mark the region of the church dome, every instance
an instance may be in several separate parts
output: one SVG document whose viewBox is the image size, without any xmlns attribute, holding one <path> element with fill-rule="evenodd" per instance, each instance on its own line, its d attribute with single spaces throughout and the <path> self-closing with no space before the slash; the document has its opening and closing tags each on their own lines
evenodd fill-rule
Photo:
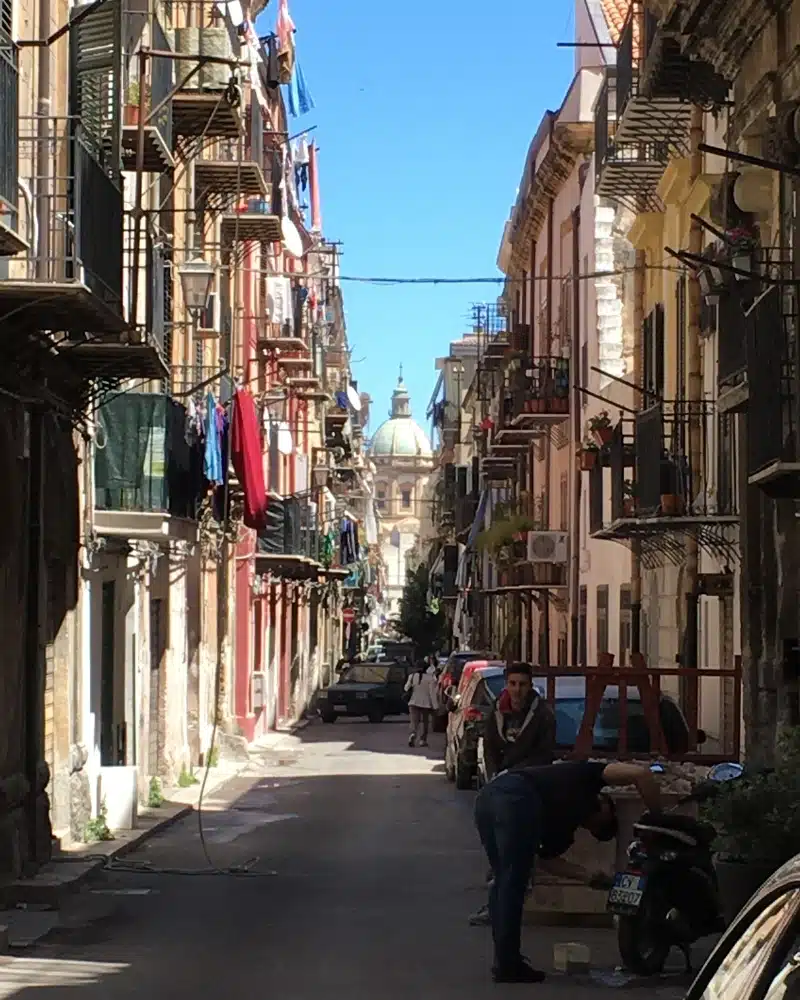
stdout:
<svg viewBox="0 0 800 1000">
<path fill-rule="evenodd" d="M 390 418 L 377 429 L 370 442 L 370 455 L 377 458 L 408 457 L 432 458 L 432 448 L 427 434 L 412 418 L 410 407 L 410 398 L 401 376 L 392 397 L 392 406 Z"/>
</svg>

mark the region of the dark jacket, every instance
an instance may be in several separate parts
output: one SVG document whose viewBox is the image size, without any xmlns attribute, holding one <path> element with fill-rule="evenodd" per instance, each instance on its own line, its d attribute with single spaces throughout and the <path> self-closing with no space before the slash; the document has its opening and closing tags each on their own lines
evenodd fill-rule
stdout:
<svg viewBox="0 0 800 1000">
<path fill-rule="evenodd" d="M 556 720 L 554 711 L 547 701 L 534 692 L 529 709 L 515 740 L 510 743 L 503 734 L 505 717 L 508 713 L 507 697 L 501 696 L 498 700 L 495 710 L 486 721 L 484 732 L 484 757 L 488 780 L 505 769 L 552 764 L 556 739 Z"/>
</svg>

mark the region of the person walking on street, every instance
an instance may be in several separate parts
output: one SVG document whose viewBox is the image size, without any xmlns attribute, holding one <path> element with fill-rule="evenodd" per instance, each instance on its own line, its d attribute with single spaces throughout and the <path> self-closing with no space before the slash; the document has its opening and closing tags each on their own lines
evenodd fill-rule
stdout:
<svg viewBox="0 0 800 1000">
<path fill-rule="evenodd" d="M 489 904 L 494 950 L 493 980 L 497 983 L 540 983 L 546 978 L 544 973 L 531 967 L 521 954 L 521 928 L 525 895 L 532 876 L 536 855 L 542 860 L 542 868 L 554 875 L 583 882 L 594 888 L 608 888 L 609 877 L 602 873 L 593 874 L 561 857 L 571 847 L 577 828 L 586 828 L 598 841 L 609 841 L 617 835 L 617 820 L 613 800 L 602 791 L 605 786 L 635 786 L 648 810 L 657 813 L 662 810 L 658 784 L 650 770 L 633 764 L 574 761 L 502 772 L 482 788 L 476 800 L 475 820 L 479 835 L 494 875 Z"/>
<path fill-rule="evenodd" d="M 506 686 L 497 700 L 494 711 L 486 721 L 483 737 L 484 757 L 487 781 L 502 771 L 522 767 L 539 766 L 552 763 L 556 740 L 556 719 L 552 706 L 533 688 L 532 667 L 526 663 L 517 663 L 506 666 Z M 488 926 L 490 922 L 488 903 L 469 917 L 471 926 Z"/>
<path fill-rule="evenodd" d="M 437 680 L 435 668 L 424 661 L 419 661 L 415 672 L 409 675 L 404 690 L 409 693 L 410 731 L 408 743 L 411 748 L 417 745 L 425 748 L 428 744 L 428 733 L 432 716 L 438 705 Z"/>
</svg>

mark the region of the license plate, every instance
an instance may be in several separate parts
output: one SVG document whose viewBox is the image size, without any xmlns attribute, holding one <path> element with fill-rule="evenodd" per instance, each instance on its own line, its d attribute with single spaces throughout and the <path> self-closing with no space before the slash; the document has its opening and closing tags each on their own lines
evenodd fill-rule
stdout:
<svg viewBox="0 0 800 1000">
<path fill-rule="evenodd" d="M 607 908 L 611 913 L 626 914 L 636 913 L 641 904 L 647 881 L 646 876 L 632 874 L 625 872 L 616 873 L 613 887 L 610 889 L 607 902 Z"/>
<path fill-rule="evenodd" d="M 336 711 L 344 712 L 347 711 L 347 707 L 348 707 L 346 703 L 342 702 L 343 703 L 337 703 L 334 707 Z"/>
</svg>

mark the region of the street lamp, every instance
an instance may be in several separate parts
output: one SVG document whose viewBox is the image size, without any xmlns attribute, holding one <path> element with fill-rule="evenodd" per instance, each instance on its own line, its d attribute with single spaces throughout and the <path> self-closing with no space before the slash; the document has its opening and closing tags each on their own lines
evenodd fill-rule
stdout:
<svg viewBox="0 0 800 1000">
<path fill-rule="evenodd" d="M 178 272 L 182 287 L 184 301 L 189 312 L 196 315 L 203 311 L 207 305 L 215 275 L 215 269 L 200 255 L 196 255 L 178 267 Z"/>
</svg>

